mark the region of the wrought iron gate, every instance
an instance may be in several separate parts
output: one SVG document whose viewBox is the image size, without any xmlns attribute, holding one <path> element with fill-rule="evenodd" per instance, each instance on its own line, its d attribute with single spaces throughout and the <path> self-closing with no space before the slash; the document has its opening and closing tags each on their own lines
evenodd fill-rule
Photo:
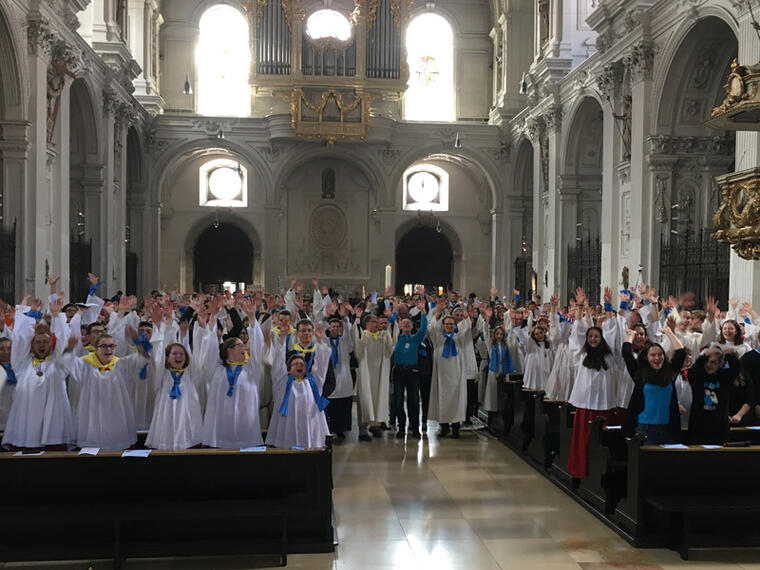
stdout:
<svg viewBox="0 0 760 570">
<path fill-rule="evenodd" d="M 16 302 L 15 291 L 15 278 L 16 226 L 15 221 L 11 228 L 0 228 L 0 297 L 7 303 L 12 305 Z"/>
<path fill-rule="evenodd" d="M 567 256 L 567 288 L 568 298 L 574 296 L 577 287 L 582 287 L 591 305 L 599 303 L 601 283 L 601 244 L 599 238 L 589 239 L 578 241 L 575 247 L 568 245 Z"/>
<path fill-rule="evenodd" d="M 677 297 L 687 292 L 694 292 L 697 305 L 702 306 L 707 295 L 715 296 L 722 307 L 727 307 L 729 292 L 730 247 L 711 238 L 712 230 L 706 229 L 699 232 L 687 233 L 683 236 L 663 235 L 661 240 L 660 261 L 660 280 L 659 287 L 660 295 L 672 295 Z"/>
</svg>

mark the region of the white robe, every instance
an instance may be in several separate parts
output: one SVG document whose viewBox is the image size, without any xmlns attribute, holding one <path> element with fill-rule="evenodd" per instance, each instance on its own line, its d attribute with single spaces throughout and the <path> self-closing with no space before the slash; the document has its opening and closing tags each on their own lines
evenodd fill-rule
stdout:
<svg viewBox="0 0 760 570">
<path fill-rule="evenodd" d="M 102 374 L 98 368 L 77 357 L 71 352 L 66 352 L 63 357 L 64 365 L 72 380 L 80 385 L 80 397 L 76 415 L 77 433 L 77 446 L 82 447 L 95 447 L 105 450 L 121 450 L 129 447 L 137 441 L 134 417 L 134 407 L 129 389 L 131 377 L 148 361 L 142 354 L 136 353 L 119 359 L 115 364 L 113 370 L 106 370 Z"/>
<path fill-rule="evenodd" d="M 7 374 L 4 367 L 0 366 L 0 430 L 4 430 L 12 404 L 13 398 L 15 391 L 15 385 L 11 385 L 7 383 Z"/>
<path fill-rule="evenodd" d="M 512 330 L 520 340 L 520 346 L 523 352 L 524 358 L 524 365 L 523 388 L 531 390 L 544 390 L 551 372 L 554 358 L 554 353 L 552 348 L 547 348 L 543 342 L 539 345 L 528 333 L 526 328 L 516 328 Z"/>
<path fill-rule="evenodd" d="M 459 329 L 454 338 L 458 354 L 447 358 L 442 356 L 445 339 L 442 332 L 442 324 L 432 318 L 429 335 L 434 349 L 430 400 L 428 418 L 443 423 L 452 423 L 464 421 L 466 414 L 467 393 L 464 372 L 465 361 L 462 351 L 465 343 L 473 344 L 469 335 L 470 319 L 465 319 L 459 323 Z"/>
<path fill-rule="evenodd" d="M 586 354 L 581 350 L 585 343 L 585 335 L 589 325 L 585 321 L 579 320 L 574 323 L 571 335 L 575 337 L 575 341 L 571 346 L 578 347 L 573 356 L 575 363 L 575 370 L 576 376 L 572 392 L 569 399 L 569 403 L 578 408 L 600 411 L 616 409 L 618 401 L 620 371 L 618 367 L 622 362 L 621 357 L 614 352 L 617 342 L 617 323 L 615 319 L 610 319 L 604 323 L 603 330 L 605 339 L 613 352 L 605 356 L 606 369 L 595 370 L 582 365 Z"/>
<path fill-rule="evenodd" d="M 504 351 L 497 351 L 498 354 L 497 371 L 490 370 L 490 356 L 494 345 L 487 336 L 484 348 L 486 352 L 480 365 L 485 365 L 485 380 L 484 385 L 481 389 L 481 396 L 480 400 L 482 410 L 489 412 L 495 412 L 499 410 L 498 393 L 498 386 L 499 376 L 503 367 L 503 361 L 502 354 L 505 358 L 509 349 L 505 344 Z M 514 357 L 510 354 L 510 360 L 514 361 Z"/>
<path fill-rule="evenodd" d="M 206 368 L 211 374 L 208 392 L 208 398 L 202 432 L 203 444 L 213 447 L 237 449 L 263 444 L 259 414 L 258 386 L 265 346 L 262 332 L 258 322 L 254 320 L 253 325 L 248 327 L 249 337 L 249 345 L 251 350 L 250 359 L 242 368 L 231 395 L 227 396 L 229 385 L 227 375 L 227 367 L 220 362 L 218 354 L 214 354 L 213 343 L 209 343 L 206 356 Z"/>
<path fill-rule="evenodd" d="M 271 347 L 273 361 L 272 370 L 273 387 L 275 400 L 273 413 L 265 444 L 282 448 L 297 446 L 305 448 L 320 448 L 324 446 L 326 437 L 329 433 L 325 414 L 317 407 L 309 381 L 294 381 L 292 387 L 289 399 L 287 416 L 282 416 L 280 412 L 286 389 L 288 378 L 284 346 L 278 344 Z M 311 372 L 321 394 L 330 358 L 331 347 L 315 342 L 315 354 Z"/>
<path fill-rule="evenodd" d="M 168 346 L 172 342 L 165 342 L 157 347 L 157 354 L 152 365 L 160 380 L 155 396 L 155 405 L 145 445 L 155 449 L 178 450 L 190 448 L 201 443 L 203 419 L 198 387 L 203 383 L 203 365 L 200 353 L 195 358 L 191 356 L 190 363 L 180 378 L 179 388 L 181 395 L 175 399 L 170 397 L 174 382 L 171 372 L 165 366 L 165 351 L 164 344 Z M 200 346 L 205 334 L 214 334 L 198 327 L 193 340 Z M 154 337 L 160 333 L 154 332 Z"/>
<path fill-rule="evenodd" d="M 56 348 L 50 360 L 38 364 L 35 370 L 33 363 L 33 356 L 29 351 L 30 343 L 34 335 L 34 320 L 17 312 L 15 329 L 13 333 L 11 363 L 16 374 L 17 382 L 2 441 L 3 445 L 36 448 L 51 445 L 67 444 L 73 445 L 75 438 L 75 430 L 65 383 L 66 372 L 62 364 L 61 355 L 68 339 L 65 315 L 60 315 L 51 322 L 51 330 L 57 337 Z"/>
<path fill-rule="evenodd" d="M 351 397 L 354 392 L 354 385 L 350 370 L 350 354 L 354 349 L 351 326 L 347 318 L 343 323 L 343 333 L 338 343 L 338 365 L 334 369 L 336 384 L 335 388 L 329 396 L 332 399 Z M 326 339 L 326 344 L 332 354 L 332 350 L 329 339 Z"/>
<path fill-rule="evenodd" d="M 362 422 L 380 422 L 387 421 L 389 417 L 390 360 L 393 350 L 393 345 L 390 331 L 379 331 L 376 338 L 364 331 L 360 334 L 358 326 L 354 323 L 352 332 L 353 336 L 354 353 L 359 364 L 357 371 L 356 393 L 361 407 Z"/>
</svg>

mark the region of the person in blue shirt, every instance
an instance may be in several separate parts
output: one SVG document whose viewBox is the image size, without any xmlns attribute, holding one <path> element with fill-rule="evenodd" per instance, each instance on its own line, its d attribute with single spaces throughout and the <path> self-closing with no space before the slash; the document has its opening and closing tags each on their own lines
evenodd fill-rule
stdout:
<svg viewBox="0 0 760 570">
<path fill-rule="evenodd" d="M 628 370 L 635 384 L 629 403 L 622 433 L 628 436 L 638 433 L 646 436 L 646 445 L 659 445 L 680 442 L 680 415 L 674 382 L 681 370 L 686 354 L 681 343 L 669 326 L 662 329 L 675 350 L 672 360 L 669 361 L 662 347 L 655 343 L 646 344 L 636 358 L 632 354 L 632 341 L 636 331 L 628 330 L 628 336 L 622 346 L 622 355 Z"/>
<path fill-rule="evenodd" d="M 401 319 L 398 324 L 396 339 L 393 355 L 392 379 L 394 388 L 395 406 L 398 422 L 397 439 L 405 438 L 407 415 L 404 410 L 404 395 L 406 391 L 406 397 L 409 426 L 413 437 L 420 439 L 419 420 L 420 373 L 418 358 L 418 352 L 427 332 L 427 318 L 422 312 L 420 322 L 420 326 L 416 333 L 412 333 L 413 327 L 412 321 L 408 318 Z M 415 305 L 424 312 L 424 300 L 418 299 Z"/>
</svg>

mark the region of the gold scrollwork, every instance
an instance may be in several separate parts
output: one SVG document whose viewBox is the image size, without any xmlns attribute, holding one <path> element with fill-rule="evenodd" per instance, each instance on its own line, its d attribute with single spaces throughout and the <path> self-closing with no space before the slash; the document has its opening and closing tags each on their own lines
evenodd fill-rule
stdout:
<svg viewBox="0 0 760 570">
<path fill-rule="evenodd" d="M 741 258 L 752 260 L 760 260 L 760 167 L 740 172 L 728 174 L 718 179 L 722 192 L 722 202 L 715 214 L 713 220 L 716 230 L 712 235 L 716 240 L 729 243 Z"/>
<path fill-rule="evenodd" d="M 354 93 L 350 101 L 345 99 L 345 94 L 333 89 L 329 89 L 321 93 L 317 102 L 313 102 L 307 93 L 302 89 L 297 88 L 285 96 L 290 100 L 292 124 L 298 137 L 305 138 L 325 139 L 332 145 L 337 139 L 350 140 L 364 139 L 370 128 L 370 115 L 371 95 L 367 93 Z M 326 107 L 332 100 L 341 115 L 336 119 L 325 116 Z M 304 107 L 314 113 L 314 117 L 309 119 L 304 118 L 303 113 Z M 353 113 L 359 109 L 359 120 L 347 120 L 347 116 Z"/>
</svg>

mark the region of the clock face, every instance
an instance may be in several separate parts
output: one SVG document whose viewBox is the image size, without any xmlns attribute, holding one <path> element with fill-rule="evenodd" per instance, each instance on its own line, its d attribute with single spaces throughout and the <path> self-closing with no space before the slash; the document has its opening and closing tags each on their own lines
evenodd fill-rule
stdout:
<svg viewBox="0 0 760 570">
<path fill-rule="evenodd" d="M 214 170 L 210 173 L 208 181 L 209 190 L 213 197 L 219 200 L 232 200 L 240 195 L 242 188 L 242 178 L 238 170 L 228 167 L 222 167 Z"/>
<path fill-rule="evenodd" d="M 730 95 L 737 97 L 742 95 L 744 91 L 744 84 L 741 78 L 736 76 L 732 76 L 729 81 L 729 91 Z"/>
<path fill-rule="evenodd" d="M 417 172 L 410 176 L 408 180 L 408 195 L 416 202 L 429 203 L 435 201 L 438 197 L 440 186 L 438 178 L 429 172 Z"/>
</svg>

